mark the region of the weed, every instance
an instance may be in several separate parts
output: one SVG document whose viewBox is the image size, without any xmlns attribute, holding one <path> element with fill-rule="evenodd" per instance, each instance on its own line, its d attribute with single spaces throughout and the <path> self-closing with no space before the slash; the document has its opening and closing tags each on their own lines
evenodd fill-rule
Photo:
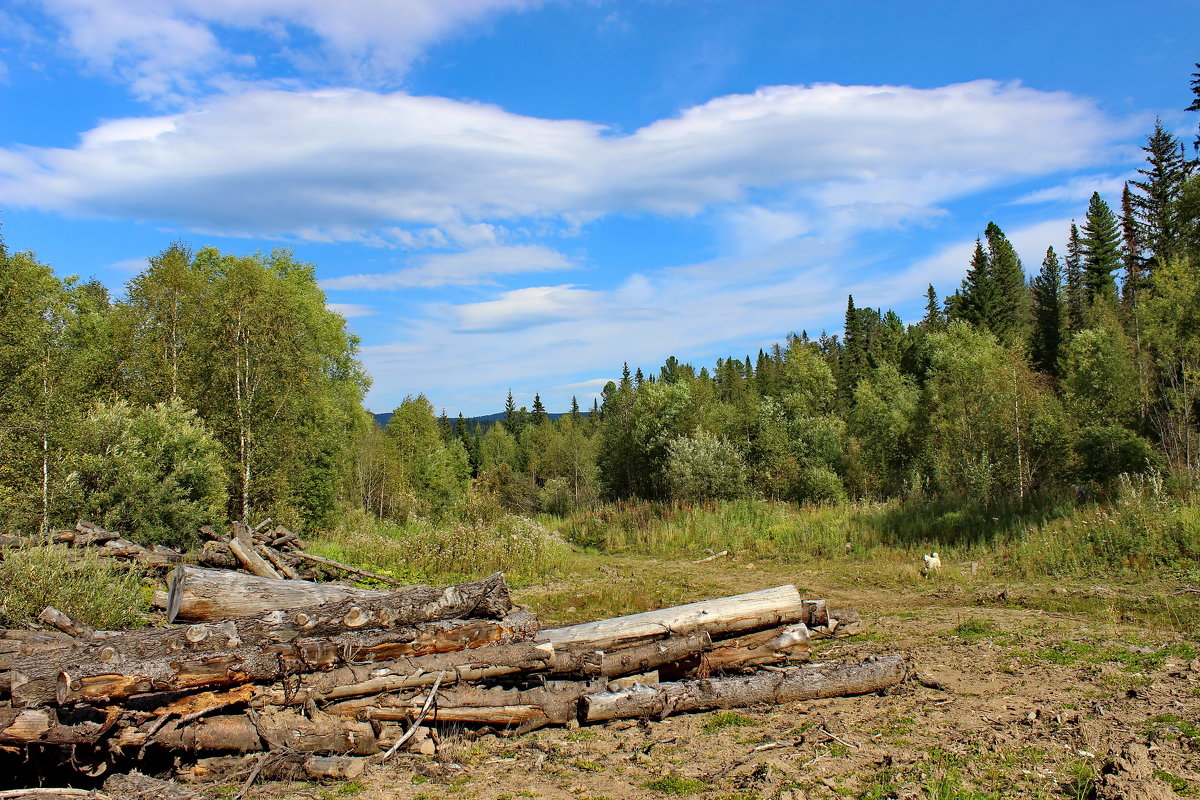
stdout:
<svg viewBox="0 0 1200 800">
<path fill-rule="evenodd" d="M 971 619 L 960 624 L 951 632 L 955 635 L 965 638 L 970 638 L 989 635 L 995 632 L 995 628 L 991 621 L 983 619 Z"/>
<path fill-rule="evenodd" d="M 1061 787 L 1064 794 L 1072 800 L 1087 800 L 1095 796 L 1098 773 L 1093 762 L 1087 759 L 1069 762 L 1066 768 L 1068 779 Z"/>
<path fill-rule="evenodd" d="M 1189 781 L 1163 770 L 1155 770 L 1153 774 L 1155 778 L 1157 778 L 1168 784 L 1175 793 L 1182 796 L 1193 796 L 1196 792 L 1196 786 Z"/>
<path fill-rule="evenodd" d="M 1173 715 L 1159 715 L 1146 721 L 1145 730 L 1155 738 L 1184 738 L 1189 739 L 1196 744 L 1200 744 L 1200 725 L 1192 721 Z"/>
<path fill-rule="evenodd" d="M 718 712 L 713 714 L 704 722 L 703 726 L 704 730 L 710 732 L 731 727 L 739 727 L 752 726 L 756 724 L 754 720 L 735 712 Z"/>
<path fill-rule="evenodd" d="M 643 784 L 646 788 L 663 794 L 680 795 L 694 794 L 703 791 L 707 788 L 707 784 L 699 780 L 671 774 Z"/>
<path fill-rule="evenodd" d="M 366 786 L 362 781 L 354 780 L 349 780 L 338 786 L 336 792 L 337 795 L 347 797 L 359 794 L 365 790 Z"/>
<path fill-rule="evenodd" d="M 598 772 L 603 771 L 604 766 L 597 761 L 579 760 L 574 763 L 574 766 L 581 771 L 590 772 Z"/>
<path fill-rule="evenodd" d="M 61 546 L 43 546 L 6 552 L 0 563 L 0 585 L 6 589 L 0 595 L 0 627 L 21 627 L 32 620 L 47 606 L 52 606 L 75 618 L 101 629 L 121 629 L 145 625 L 148 620 L 144 612 L 148 605 L 140 574 L 96 555 L 85 549 L 69 551 Z"/>
</svg>

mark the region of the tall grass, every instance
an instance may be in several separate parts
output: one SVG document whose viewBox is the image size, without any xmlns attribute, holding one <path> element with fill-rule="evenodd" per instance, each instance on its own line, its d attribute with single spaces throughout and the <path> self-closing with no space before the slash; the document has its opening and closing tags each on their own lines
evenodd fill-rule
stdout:
<svg viewBox="0 0 1200 800">
<path fill-rule="evenodd" d="M 509 581 L 518 584 L 564 571 L 571 550 L 559 535 L 534 519 L 504 514 L 435 524 L 425 520 L 414 520 L 403 526 L 374 520 L 364 515 L 351 514 L 336 527 L 308 543 L 312 552 L 349 564 L 365 567 L 404 581 L 448 583 L 504 570 Z"/>
<path fill-rule="evenodd" d="M 44 546 L 4 552 L 0 565 L 0 585 L 5 588 L 0 594 L 0 627 L 19 627 L 35 619 L 46 606 L 52 606 L 68 615 L 100 629 L 125 629 L 147 624 L 151 588 L 143 584 L 141 573 L 109 560 L 104 560 L 85 550 L 72 550 L 59 546 Z"/>
<path fill-rule="evenodd" d="M 1200 505 L 1194 499 L 1167 494 L 1157 480 L 1125 477 L 1113 493 L 1100 501 L 1079 502 L 1075 497 L 1040 496 L 1017 503 L 989 506 L 923 502 L 856 503 L 800 507 L 752 500 L 694 505 L 624 502 L 561 518 L 543 518 L 575 546 L 606 553 L 644 555 L 662 558 L 697 558 L 707 552 L 729 550 L 753 559 L 776 558 L 789 561 L 843 559 L 855 560 L 910 559 L 914 553 L 936 551 L 957 560 L 991 558 L 998 568 L 1025 577 L 1080 576 L 1169 572 L 1200 575 Z"/>
</svg>

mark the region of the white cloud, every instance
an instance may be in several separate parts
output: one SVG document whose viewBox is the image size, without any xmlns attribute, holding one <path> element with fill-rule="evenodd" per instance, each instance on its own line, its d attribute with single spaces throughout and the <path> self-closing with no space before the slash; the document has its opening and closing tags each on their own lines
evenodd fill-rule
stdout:
<svg viewBox="0 0 1200 800">
<path fill-rule="evenodd" d="M 379 84 L 396 82 L 427 47 L 466 26 L 500 12 L 522 10 L 536 5 L 538 0 L 390 0 L 384 4 L 370 0 L 343 0 L 333 4 L 324 0 L 40 0 L 45 11 L 63 27 L 63 44 L 97 71 L 115 74 L 143 98 L 194 94 L 208 81 L 220 82 L 230 75 L 259 75 L 259 56 L 251 49 L 238 49 L 237 41 L 269 40 L 274 52 L 264 60 L 273 61 L 282 52 L 288 66 L 307 77 L 322 72 L 360 83 Z"/>
<path fill-rule="evenodd" d="M 531 287 L 505 292 L 496 300 L 460 305 L 453 309 L 458 319 L 457 331 L 465 333 L 487 333 L 508 332 L 590 316 L 597 296 L 595 292 L 575 288 L 569 285 L 548 287 Z"/>
<path fill-rule="evenodd" d="M 338 314 L 347 319 L 366 317 L 375 315 L 377 311 L 369 306 L 363 304 L 341 303 L 326 303 L 327 310 Z"/>
<path fill-rule="evenodd" d="M 1068 201 L 1081 201 L 1085 203 L 1095 191 L 1104 196 L 1121 196 L 1125 182 L 1132 176 L 1087 175 L 1070 178 L 1066 183 L 1030 192 L 1012 201 L 1013 204 L 1035 204 Z"/>
<path fill-rule="evenodd" d="M 294 236 L 320 241 L 379 239 L 397 241 L 403 232 L 430 246 L 439 238 L 480 242 L 496 234 L 490 226 L 522 220 L 570 225 L 618 212 L 691 215 L 718 204 L 742 203 L 749 192 L 775 191 L 793 198 L 776 216 L 747 217 L 743 223 L 776 238 L 802 228 L 801 212 L 825 214 L 830 208 L 904 208 L 903 216 L 928 214 L 937 203 L 1031 176 L 1082 167 L 1103 160 L 1120 128 L 1085 99 L 986 80 L 932 89 L 822 85 L 770 87 L 751 94 L 725 96 L 620 137 L 591 122 L 529 118 L 492 106 L 438 98 L 344 90 L 304 92 L 256 91 L 215 99 L 168 118 L 111 121 L 86 134 L 77 148 L 0 149 L 0 193 L 12 204 L 78 215 L 156 221 L 227 235 Z"/>
<path fill-rule="evenodd" d="M 494 247 L 456 253 L 445 253 L 423 257 L 417 266 L 391 272 L 349 275 L 320 281 L 324 290 L 393 290 L 403 288 L 427 288 L 474 285 L 489 282 L 493 276 L 572 269 L 574 265 L 561 254 L 549 248 L 533 245 Z"/>
</svg>

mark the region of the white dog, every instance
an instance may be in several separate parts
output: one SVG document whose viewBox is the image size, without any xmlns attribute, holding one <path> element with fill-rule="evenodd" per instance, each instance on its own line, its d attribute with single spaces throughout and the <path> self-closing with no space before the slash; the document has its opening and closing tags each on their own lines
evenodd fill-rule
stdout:
<svg viewBox="0 0 1200 800">
<path fill-rule="evenodd" d="M 923 556 L 924 560 L 924 567 L 922 570 L 922 576 L 928 578 L 931 574 L 936 572 L 940 574 L 942 563 L 938 553 L 934 552 L 932 555 L 926 554 Z"/>
</svg>

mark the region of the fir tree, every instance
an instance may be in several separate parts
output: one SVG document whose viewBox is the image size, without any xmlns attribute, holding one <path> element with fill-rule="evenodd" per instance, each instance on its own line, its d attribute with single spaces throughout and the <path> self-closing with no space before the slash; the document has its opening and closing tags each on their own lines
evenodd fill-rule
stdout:
<svg viewBox="0 0 1200 800">
<path fill-rule="evenodd" d="M 548 420 L 548 415 L 540 397 L 540 393 L 535 393 L 535 397 L 530 416 L 530 421 L 535 425 L 540 425 L 544 423 Z"/>
<path fill-rule="evenodd" d="M 1072 220 L 1068 240 L 1065 261 L 1065 287 L 1068 322 L 1071 331 L 1082 330 L 1084 323 L 1085 297 L 1083 279 L 1082 247 L 1077 224 Z"/>
<path fill-rule="evenodd" d="M 990 263 L 981 240 L 977 239 L 970 266 L 964 279 L 958 296 L 953 305 L 954 318 L 979 327 L 987 327 L 994 313 L 996 289 L 991 273 Z"/>
<path fill-rule="evenodd" d="M 1084 224 L 1081 229 L 1080 243 L 1083 266 L 1083 287 L 1088 303 L 1099 301 L 1115 302 L 1116 291 L 1113 273 L 1121 267 L 1120 250 L 1120 237 L 1118 221 L 1111 209 L 1098 193 L 1093 192 Z"/>
<path fill-rule="evenodd" d="M 1022 265 L 1013 247 L 999 226 L 990 221 L 985 231 L 988 270 L 994 292 L 991 307 L 985 317 L 987 326 L 997 337 L 1001 343 L 1009 345 L 1023 338 L 1028 314 L 1028 300 L 1026 283 Z"/>
<path fill-rule="evenodd" d="M 929 331 L 943 330 L 945 323 L 945 318 L 935 290 L 932 284 L 929 284 L 925 297 L 926 297 L 925 315 L 920 324 Z"/>
<path fill-rule="evenodd" d="M 1122 257 L 1125 267 L 1124 279 L 1122 285 L 1122 301 L 1127 308 L 1136 308 L 1139 296 L 1144 289 L 1146 284 L 1144 250 L 1141 226 L 1134 210 L 1133 197 L 1127 181 L 1123 187 L 1121 224 L 1123 252 Z"/>
<path fill-rule="evenodd" d="M 580 411 L 580 407 L 576 396 L 572 396 L 570 415 L 573 421 L 578 422 L 581 416 Z"/>
<path fill-rule="evenodd" d="M 1130 183 L 1138 192 L 1131 195 L 1130 202 L 1141 232 L 1142 243 L 1149 252 L 1148 267 L 1152 270 L 1157 265 L 1164 263 L 1177 248 L 1183 225 L 1179 212 L 1179 201 L 1185 184 L 1191 172 L 1192 164 L 1185 156 L 1182 143 L 1165 130 L 1160 120 L 1156 120 L 1155 130 L 1142 150 L 1147 154 L 1148 167 L 1137 170 L 1146 179 Z"/>
<path fill-rule="evenodd" d="M 1063 276 L 1059 258 L 1051 246 L 1047 251 L 1040 271 L 1031 284 L 1034 328 L 1032 332 L 1031 355 L 1034 363 L 1041 372 L 1052 375 L 1058 375 L 1059 352 L 1062 342 L 1066 316 L 1066 309 L 1062 290 Z"/>
<path fill-rule="evenodd" d="M 509 432 L 515 434 L 518 426 L 517 415 L 517 410 L 511 388 L 509 388 L 507 395 L 502 423 Z"/>
</svg>

